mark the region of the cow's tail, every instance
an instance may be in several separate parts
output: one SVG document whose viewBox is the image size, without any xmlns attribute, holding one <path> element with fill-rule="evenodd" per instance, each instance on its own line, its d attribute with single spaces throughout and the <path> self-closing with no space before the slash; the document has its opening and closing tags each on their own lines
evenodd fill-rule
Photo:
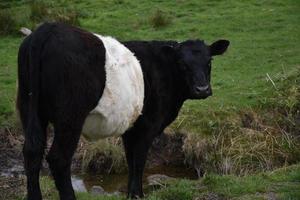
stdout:
<svg viewBox="0 0 300 200">
<path fill-rule="evenodd" d="M 21 27 L 20 31 L 24 36 L 28 36 L 33 32 L 31 30 L 25 27 Z"/>
<path fill-rule="evenodd" d="M 43 24 L 34 32 L 30 36 L 29 41 L 22 53 L 22 46 L 21 44 L 19 55 L 19 77 L 18 84 L 19 82 L 18 101 L 18 105 L 23 126 L 25 139 L 24 149 L 25 153 L 34 154 L 34 155 L 43 153 L 46 139 L 45 131 L 43 127 L 43 122 L 41 120 L 39 112 L 39 103 L 40 73 L 41 55 L 44 46 L 47 40 L 51 35 L 53 24 Z M 25 55 L 21 55 L 23 52 Z M 25 56 L 23 60 L 21 59 Z"/>
</svg>

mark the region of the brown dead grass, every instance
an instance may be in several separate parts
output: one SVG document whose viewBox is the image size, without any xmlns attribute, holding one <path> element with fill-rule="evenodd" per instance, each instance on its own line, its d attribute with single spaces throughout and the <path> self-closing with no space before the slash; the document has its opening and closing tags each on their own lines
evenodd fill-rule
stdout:
<svg viewBox="0 0 300 200">
<path fill-rule="evenodd" d="M 127 167 L 125 155 L 121 142 L 121 138 L 108 138 L 92 143 L 90 143 L 84 153 L 83 158 L 82 167 L 83 171 L 91 173 L 109 174 L 110 173 L 120 173 L 126 171 Z"/>
</svg>

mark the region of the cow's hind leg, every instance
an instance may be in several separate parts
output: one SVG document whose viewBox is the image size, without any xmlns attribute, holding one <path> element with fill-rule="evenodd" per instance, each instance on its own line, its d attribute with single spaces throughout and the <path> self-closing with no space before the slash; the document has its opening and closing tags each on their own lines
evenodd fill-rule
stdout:
<svg viewBox="0 0 300 200">
<path fill-rule="evenodd" d="M 38 200 L 42 199 L 42 197 L 39 182 L 39 174 L 46 144 L 46 132 L 47 122 L 36 119 L 36 127 L 33 129 L 25 129 L 25 139 L 23 148 L 24 164 L 25 171 L 27 178 L 27 199 L 30 200 Z"/>
<path fill-rule="evenodd" d="M 71 180 L 71 164 L 72 158 L 77 146 L 80 136 L 83 121 L 78 123 L 66 124 L 63 123 L 54 125 L 55 133 L 54 140 L 46 159 L 47 159 L 53 177 L 57 188 L 59 192 L 60 198 L 62 200 L 74 200 L 75 198 L 74 191 L 72 187 Z"/>
</svg>

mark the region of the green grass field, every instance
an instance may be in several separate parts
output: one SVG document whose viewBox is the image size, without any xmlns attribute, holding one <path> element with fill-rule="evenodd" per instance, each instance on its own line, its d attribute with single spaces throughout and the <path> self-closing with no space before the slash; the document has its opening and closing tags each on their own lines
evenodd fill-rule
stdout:
<svg viewBox="0 0 300 200">
<path fill-rule="evenodd" d="M 201 153 L 206 156 L 199 158 L 206 165 L 205 169 L 209 170 L 215 167 L 212 171 L 222 174 L 226 173 L 243 174 L 268 170 L 291 163 L 296 163 L 300 161 L 299 122 L 294 119 L 299 111 L 300 85 L 300 2 L 293 0 L 279 1 L 281 0 L 265 1 L 253 0 L 245 1 L 228 0 L 224 1 L 212 0 L 155 0 L 151 1 L 143 0 L 57 0 L 48 2 L 52 10 L 66 8 L 78 12 L 80 26 L 90 31 L 105 35 L 111 35 L 122 41 L 129 40 L 182 40 L 199 38 L 205 40 L 209 44 L 218 39 L 224 38 L 232 41 L 229 50 L 223 56 L 217 57 L 213 60 L 212 83 L 214 95 L 205 101 L 187 101 L 184 105 L 177 120 L 171 125 L 171 129 L 176 132 L 185 132 L 190 138 L 186 142 L 187 159 L 193 160 L 199 149 L 199 144 L 207 144 Z M 181 199 L 182 195 L 187 195 L 187 199 L 193 199 L 195 195 L 215 193 L 225 198 L 242 199 L 265 199 L 267 194 L 274 192 L 279 199 L 299 199 L 299 192 L 293 192 L 295 188 L 299 191 L 299 182 L 289 182 L 290 174 L 288 170 L 285 176 L 288 180 L 284 178 L 279 180 L 278 184 L 271 173 L 250 176 L 243 179 L 231 176 L 208 176 L 200 183 L 206 185 L 203 193 L 198 182 L 182 181 L 173 184 L 156 194 L 150 195 L 149 199 L 176 199 L 166 195 L 175 191 L 182 192 L 177 199 Z M 22 36 L 16 34 L 0 36 L 0 127 L 15 127 L 15 104 L 18 48 L 22 40 Z M 15 0 L 10 2 L 0 1 L 1 11 L 10 9 L 20 25 L 32 28 L 39 22 L 30 20 L 30 5 L 25 1 Z M 235 168 L 225 172 L 217 168 L 227 161 Z M 245 127 L 242 116 L 251 116 L 251 126 Z M 291 167 L 293 176 L 299 179 L 299 166 Z M 90 199 L 84 194 L 78 194 L 81 199 Z M 195 192 L 188 193 L 190 187 L 195 188 Z M 273 185 L 267 188 L 260 184 Z M 110 199 L 115 197 L 104 197 Z M 286 172 L 282 170 L 280 174 Z"/>
<path fill-rule="evenodd" d="M 299 71 L 300 55 L 300 27 L 299 23 L 300 17 L 300 7 L 299 2 L 291 0 L 287 1 L 257 1 L 253 0 L 245 2 L 232 0 L 222 1 L 187 1 L 183 0 L 171 1 L 150 1 L 102 0 L 98 1 L 94 0 L 81 1 L 72 0 L 72 6 L 79 10 L 83 18 L 79 18 L 82 27 L 88 30 L 105 35 L 110 35 L 122 40 L 138 39 L 143 40 L 168 40 L 172 39 L 182 41 L 187 39 L 200 38 L 205 40 L 208 44 L 220 38 L 226 38 L 232 42 L 228 52 L 223 57 L 216 57 L 213 63 L 213 73 L 212 83 L 214 91 L 214 96 L 205 101 L 190 101 L 185 104 L 182 115 L 188 117 L 195 112 L 206 112 L 210 110 L 222 110 L 227 109 L 232 110 L 256 106 L 275 91 L 270 81 L 267 81 L 267 72 L 277 85 L 281 74 Z M 2 121 L 13 113 L 15 94 L 16 66 L 17 50 L 22 38 L 18 37 L 1 37 L 0 44 L 0 92 L 1 96 L 0 105 L 0 114 Z M 162 10 L 171 21 L 167 26 L 157 29 L 153 28 L 150 19 L 157 9 Z M 28 17 L 28 6 L 16 1 L 15 11 Z M 65 1 L 59 1 L 61 5 L 70 4 Z"/>
</svg>

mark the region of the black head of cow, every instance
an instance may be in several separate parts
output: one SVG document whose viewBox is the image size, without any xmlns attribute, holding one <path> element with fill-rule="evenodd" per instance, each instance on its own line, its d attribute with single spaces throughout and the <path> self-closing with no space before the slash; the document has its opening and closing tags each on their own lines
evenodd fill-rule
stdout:
<svg viewBox="0 0 300 200">
<path fill-rule="evenodd" d="M 211 75 L 211 65 L 212 57 L 216 55 L 220 55 L 225 52 L 230 43 L 228 40 L 219 40 L 208 46 L 203 41 L 197 40 L 188 40 L 177 45 L 173 47 L 164 47 L 164 51 L 167 51 L 168 54 L 172 53 L 172 58 L 177 60 L 178 66 L 184 82 L 188 98 L 191 99 L 203 99 L 208 97 L 212 95 L 212 91 L 210 83 Z"/>
</svg>

